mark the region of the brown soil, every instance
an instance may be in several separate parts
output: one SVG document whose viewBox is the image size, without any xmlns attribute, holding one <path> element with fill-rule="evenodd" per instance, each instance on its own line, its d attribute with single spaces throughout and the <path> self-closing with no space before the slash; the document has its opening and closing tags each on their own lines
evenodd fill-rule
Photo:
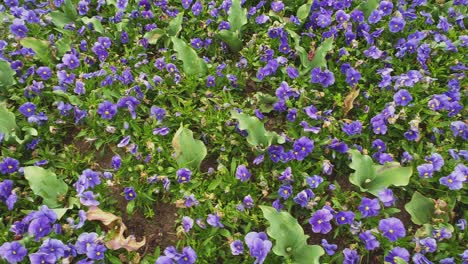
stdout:
<svg viewBox="0 0 468 264">
<path fill-rule="evenodd" d="M 175 229 L 175 223 L 177 219 L 177 209 L 175 205 L 161 202 L 155 202 L 153 209 L 156 215 L 152 218 L 146 218 L 144 215 L 142 210 L 136 209 L 132 215 L 127 215 L 126 210 L 127 202 L 124 197 L 120 195 L 123 189 L 119 187 L 113 187 L 111 195 L 117 202 L 116 206 L 121 215 L 123 222 L 128 228 L 126 235 L 134 235 L 139 242 L 146 236 L 146 245 L 138 250 L 142 258 L 147 254 L 152 254 L 158 246 L 163 251 L 166 247 L 175 245 L 177 239 Z"/>
<path fill-rule="evenodd" d="M 205 158 L 202 162 L 200 166 L 200 170 L 203 174 L 204 173 L 208 172 L 209 168 L 212 168 L 216 170 L 218 165 L 216 158 L 214 157 L 208 156 L 210 157 Z"/>
</svg>

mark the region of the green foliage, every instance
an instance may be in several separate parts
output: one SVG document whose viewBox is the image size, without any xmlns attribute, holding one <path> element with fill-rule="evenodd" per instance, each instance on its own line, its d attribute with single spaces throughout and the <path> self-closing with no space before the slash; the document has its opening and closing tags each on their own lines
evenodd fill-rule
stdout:
<svg viewBox="0 0 468 264">
<path fill-rule="evenodd" d="M 52 22 L 56 27 L 61 29 L 62 28 L 66 25 L 70 23 L 74 22 L 74 19 L 66 14 L 62 12 L 58 11 L 54 11 L 50 13 L 51 19 L 52 17 Z"/>
<path fill-rule="evenodd" d="M 177 52 L 179 60 L 182 60 L 184 72 L 188 75 L 205 74 L 207 69 L 205 61 L 199 58 L 195 50 L 191 47 L 183 40 L 176 37 L 171 37 L 173 44 L 174 50 Z"/>
<path fill-rule="evenodd" d="M 297 17 L 301 22 L 301 23 L 305 22 L 305 21 L 309 15 L 310 14 L 310 10 L 312 5 L 312 1 L 310 0 L 308 2 L 300 6 L 297 10 Z"/>
<path fill-rule="evenodd" d="M 167 34 L 172 37 L 172 36 L 176 37 L 182 28 L 182 24 L 183 20 L 184 12 L 181 12 L 173 19 L 169 22 L 167 29 Z"/>
<path fill-rule="evenodd" d="M 147 39 L 149 44 L 156 44 L 161 37 L 166 35 L 166 32 L 162 29 L 156 28 L 158 29 L 155 29 L 146 33 L 145 32 L 144 38 Z"/>
<path fill-rule="evenodd" d="M 68 185 L 62 180 L 57 178 L 57 176 L 51 171 L 40 167 L 34 166 L 24 167 L 24 173 L 25 177 L 28 181 L 30 187 L 35 194 L 43 198 L 43 203 L 51 208 L 56 208 L 60 206 L 59 199 L 63 199 L 68 189 Z"/>
<path fill-rule="evenodd" d="M 7 109 L 4 105 L 0 104 L 0 133 L 6 134 L 5 135 L 5 140 L 8 140 L 10 136 L 17 128 L 15 117 L 15 115 Z"/>
<path fill-rule="evenodd" d="M 0 88 L 6 88 L 10 86 L 15 84 L 16 82 L 14 78 L 14 76 L 16 73 L 15 71 L 11 69 L 10 64 L 6 61 L 0 60 Z"/>
<path fill-rule="evenodd" d="M 51 58 L 50 45 L 49 41 L 42 40 L 31 37 L 27 37 L 20 40 L 20 42 L 23 47 L 30 48 L 35 52 L 35 56 L 42 62 L 46 64 L 50 63 Z"/>
<path fill-rule="evenodd" d="M 231 111 L 231 117 L 239 121 L 239 125 L 238 126 L 240 130 L 247 130 L 248 133 L 247 140 L 248 143 L 253 146 L 267 147 L 271 145 L 276 143 L 281 144 L 285 142 L 284 138 L 275 132 L 267 131 L 265 128 L 263 123 L 256 117 L 247 115 L 242 113 L 238 113 L 237 111 Z"/>
<path fill-rule="evenodd" d="M 405 205 L 405 210 L 411 215 L 411 219 L 414 224 L 422 225 L 430 222 L 434 214 L 434 203 L 431 199 L 424 196 L 416 191 L 413 195 L 411 201 Z"/>
<path fill-rule="evenodd" d="M 200 167 L 201 163 L 207 154 L 207 150 L 204 144 L 201 140 L 194 139 L 193 133 L 189 128 L 185 128 L 181 125 L 175 134 L 172 141 L 172 145 L 174 149 L 176 154 L 175 158 L 179 166 L 183 167 L 187 167 L 191 169 L 196 169 Z"/>
<path fill-rule="evenodd" d="M 231 5 L 229 14 L 228 19 L 232 31 L 241 31 L 241 29 L 243 25 L 247 24 L 247 17 L 246 12 L 241 6 L 241 0 L 233 0 Z"/>
<path fill-rule="evenodd" d="M 216 37 L 225 42 L 229 47 L 232 52 L 239 52 L 242 48 L 243 44 L 242 40 L 238 37 L 238 33 L 228 30 L 221 30 L 220 32 L 216 34 Z"/>
<path fill-rule="evenodd" d="M 307 245 L 307 239 L 309 236 L 305 235 L 303 228 L 299 225 L 298 221 L 287 212 L 278 212 L 273 207 L 267 206 L 260 206 L 263 212 L 264 217 L 267 219 L 270 225 L 267 230 L 268 235 L 274 239 L 275 239 L 275 245 L 273 248 L 273 252 L 277 255 L 282 256 L 293 261 L 291 263 L 304 264 L 318 264 L 320 257 L 324 254 L 324 250 L 319 245 Z"/>
<path fill-rule="evenodd" d="M 323 68 L 327 68 L 327 62 L 325 58 L 328 52 L 332 50 L 333 46 L 333 41 L 335 40 L 331 37 L 323 41 L 321 45 L 315 50 L 315 54 L 314 59 L 310 62 L 309 66 L 312 68 L 320 67 Z"/>
<path fill-rule="evenodd" d="M 373 10 L 375 10 L 378 6 L 380 2 L 380 0 L 368 0 L 366 1 L 361 3 L 358 7 L 365 15 L 367 17 L 371 14 Z"/>
<path fill-rule="evenodd" d="M 359 187 L 361 191 L 370 193 L 377 196 L 379 191 L 391 185 L 398 186 L 407 186 L 412 173 L 412 167 L 401 167 L 399 163 L 393 162 L 386 163 L 385 165 L 375 165 L 372 160 L 368 155 L 362 155 L 358 150 L 350 150 L 349 152 L 352 157 L 352 161 L 348 166 L 356 171 L 350 175 L 349 179 L 351 183 Z"/>
<path fill-rule="evenodd" d="M 104 29 L 100 20 L 99 20 L 95 17 L 90 18 L 86 17 L 82 17 L 81 19 L 82 21 L 85 25 L 92 24 L 94 28 L 95 31 L 102 34 L 104 33 Z"/>
</svg>

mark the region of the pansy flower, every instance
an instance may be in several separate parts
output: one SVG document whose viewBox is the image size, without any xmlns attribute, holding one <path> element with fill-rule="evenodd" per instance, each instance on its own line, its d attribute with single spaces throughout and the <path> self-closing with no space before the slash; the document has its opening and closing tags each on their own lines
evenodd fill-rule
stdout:
<svg viewBox="0 0 468 264">
<path fill-rule="evenodd" d="M 394 217 L 390 217 L 390 218 L 380 220 L 379 225 L 379 229 L 385 237 L 386 237 L 392 242 L 397 240 L 398 238 L 402 238 L 406 236 L 406 231 L 404 226 L 400 219 Z"/>
<path fill-rule="evenodd" d="M 376 216 L 379 214 L 380 208 L 379 200 L 377 199 L 371 199 L 364 197 L 363 197 L 359 206 L 358 207 L 361 213 L 364 218 L 375 216 Z"/>
<path fill-rule="evenodd" d="M 310 223 L 312 227 L 312 231 L 315 233 L 319 233 L 326 234 L 331 231 L 332 228 L 330 222 L 333 218 L 333 216 L 329 210 L 325 209 L 320 209 L 315 212 L 309 220 L 309 224 Z"/>
<path fill-rule="evenodd" d="M 408 251 L 404 248 L 400 247 L 394 247 L 393 249 L 389 251 L 389 253 L 385 256 L 384 260 L 389 263 L 393 264 L 397 264 L 401 263 L 397 260 L 401 259 L 407 263 L 409 262 L 410 255 Z"/>
</svg>

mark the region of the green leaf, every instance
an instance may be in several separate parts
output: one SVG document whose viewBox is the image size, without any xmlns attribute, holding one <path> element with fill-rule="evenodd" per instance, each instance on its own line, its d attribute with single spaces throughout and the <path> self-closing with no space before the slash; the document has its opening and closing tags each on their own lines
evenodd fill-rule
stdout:
<svg viewBox="0 0 468 264">
<path fill-rule="evenodd" d="M 239 30 L 240 31 L 243 25 L 247 24 L 247 17 L 246 12 L 241 6 L 241 0 L 232 0 L 232 4 L 230 8 L 229 16 L 228 17 L 228 21 L 230 24 L 231 31 L 235 31 Z"/>
<path fill-rule="evenodd" d="M 92 24 L 94 28 L 95 31 L 102 34 L 103 32 L 104 34 L 104 29 L 100 20 L 99 20 L 95 17 L 90 18 L 86 17 L 82 17 L 81 19 L 82 21 L 85 25 Z"/>
<path fill-rule="evenodd" d="M 43 198 L 43 203 L 50 208 L 55 208 L 59 207 L 58 199 L 62 197 L 67 193 L 68 187 L 66 183 L 62 180 L 57 178 L 57 176 L 51 171 L 40 167 L 34 166 L 24 167 L 24 174 L 29 183 L 30 187 L 35 194 Z"/>
<path fill-rule="evenodd" d="M 0 104 L 0 133 L 3 133 L 5 137 L 5 140 L 8 140 L 10 136 L 17 128 L 15 117 L 15 115 L 7 109 L 4 105 Z"/>
<path fill-rule="evenodd" d="M 239 113 L 236 111 L 231 111 L 231 117 L 239 121 L 239 125 L 238 126 L 240 130 L 247 130 L 248 134 L 247 138 L 247 142 L 253 146 L 267 147 L 274 143 L 283 144 L 286 140 L 275 132 L 271 132 L 266 130 L 263 123 L 256 117 L 247 115 L 243 113 Z"/>
<path fill-rule="evenodd" d="M 259 109 L 264 113 L 268 113 L 272 111 L 274 103 L 277 101 L 277 97 L 267 94 L 265 94 L 261 92 L 257 92 L 254 96 L 256 99 L 257 100 Z"/>
<path fill-rule="evenodd" d="M 71 17 L 64 13 L 59 11 L 54 11 L 50 13 L 51 19 L 52 17 L 52 22 L 56 27 L 60 28 L 64 28 L 65 25 L 75 22 L 75 20 Z"/>
<path fill-rule="evenodd" d="M 357 8 L 361 10 L 365 15 L 367 19 L 372 12 L 372 11 L 376 9 L 380 2 L 380 0 L 367 0 L 367 1 L 360 4 Z"/>
<path fill-rule="evenodd" d="M 328 38 L 324 41 L 322 43 L 315 51 L 314 59 L 309 63 L 309 66 L 313 68 L 319 67 L 323 68 L 327 68 L 327 63 L 325 58 L 328 52 L 332 50 L 333 46 L 333 37 L 329 37 L 331 38 Z"/>
<path fill-rule="evenodd" d="M 356 171 L 350 175 L 349 179 L 351 183 L 359 187 L 361 191 L 370 193 L 377 196 L 379 191 L 392 185 L 397 186 L 407 186 L 412 173 L 412 167 L 401 167 L 399 163 L 393 162 L 383 165 L 375 165 L 372 160 L 368 155 L 363 155 L 357 150 L 350 150 L 349 152 L 352 157 L 352 161 L 348 166 Z"/>
<path fill-rule="evenodd" d="M 65 14 L 72 19 L 75 20 L 77 16 L 78 15 L 76 6 L 74 5 L 73 0 L 65 0 L 63 7 Z"/>
<path fill-rule="evenodd" d="M 319 246 L 316 245 L 312 246 L 307 244 L 307 240 L 308 236 L 304 234 L 303 228 L 299 225 L 298 221 L 287 212 L 278 212 L 273 207 L 267 206 L 259 206 L 263 212 L 264 217 L 267 219 L 270 225 L 267 229 L 267 234 L 275 240 L 275 245 L 273 248 L 273 252 L 277 255 L 285 257 L 293 260 L 293 263 L 303 264 L 319 264 L 319 258 L 324 254 L 324 250 Z"/>
<path fill-rule="evenodd" d="M 301 61 L 301 63 L 304 67 L 308 67 L 311 62 L 309 61 L 308 52 L 301 46 L 300 41 L 300 37 L 295 31 L 288 29 L 286 29 L 289 34 L 294 41 L 295 45 L 295 49 L 298 53 Z"/>
<path fill-rule="evenodd" d="M 71 44 L 72 42 L 70 38 L 66 37 L 62 37 L 62 38 L 56 41 L 55 44 L 55 45 L 57 49 L 57 54 L 60 58 L 61 57 L 69 51 L 71 50 Z"/>
<path fill-rule="evenodd" d="M 11 68 L 9 62 L 2 60 L 0 60 L 0 88 L 6 88 L 15 84 L 16 82 L 14 78 L 14 75 L 17 73 L 12 69 Z"/>
<path fill-rule="evenodd" d="M 133 199 L 131 202 L 130 200 L 127 204 L 126 208 L 127 214 L 132 215 L 134 211 L 135 206 L 135 202 Z"/>
<path fill-rule="evenodd" d="M 175 158 L 179 166 L 183 167 L 187 167 L 191 169 L 197 169 L 200 167 L 201 163 L 207 154 L 207 150 L 204 144 L 201 140 L 194 139 L 193 133 L 189 128 L 185 128 L 181 125 L 175 134 L 172 141 L 172 145 L 174 149 L 176 154 Z"/>
<path fill-rule="evenodd" d="M 174 46 L 174 50 L 177 52 L 178 60 L 182 60 L 184 72 L 188 75 L 205 74 L 207 69 L 205 61 L 199 58 L 195 50 L 191 47 L 183 40 L 176 37 L 171 37 Z"/>
<path fill-rule="evenodd" d="M 157 43 L 160 38 L 165 35 L 166 35 L 166 32 L 162 29 L 158 28 L 156 29 L 155 29 L 146 33 L 145 32 L 144 38 L 147 39 L 149 44 L 153 44 L 153 45 Z"/>
<path fill-rule="evenodd" d="M 229 30 L 222 30 L 214 36 L 218 37 L 221 40 L 225 42 L 229 47 L 232 52 L 236 53 L 240 51 L 242 49 L 243 43 L 241 39 L 239 39 L 238 34 Z"/>
<path fill-rule="evenodd" d="M 411 219 L 415 224 L 422 225 L 430 222 L 434 214 L 434 203 L 431 199 L 424 196 L 418 192 L 414 192 L 411 201 L 405 205 L 405 210 L 411 215 Z"/>
<path fill-rule="evenodd" d="M 183 20 L 184 12 L 180 12 L 175 18 L 170 21 L 167 27 L 167 32 L 169 36 L 177 36 L 180 31 L 182 28 L 182 24 Z"/>
<path fill-rule="evenodd" d="M 297 10 L 297 17 L 300 21 L 301 23 L 305 22 L 305 21 L 309 15 L 310 14 L 310 10 L 312 5 L 311 1 L 308 1 L 308 3 L 301 5 Z"/>
<path fill-rule="evenodd" d="M 31 37 L 27 37 L 20 40 L 20 42 L 23 47 L 30 48 L 35 52 L 34 56 L 44 63 L 47 64 L 50 62 L 51 58 L 50 45 L 49 41 L 42 40 Z"/>
</svg>

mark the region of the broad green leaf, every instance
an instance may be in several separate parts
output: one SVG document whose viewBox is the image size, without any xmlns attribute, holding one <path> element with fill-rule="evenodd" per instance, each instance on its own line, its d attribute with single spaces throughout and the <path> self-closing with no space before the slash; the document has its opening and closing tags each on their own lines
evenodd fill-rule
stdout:
<svg viewBox="0 0 468 264">
<path fill-rule="evenodd" d="M 57 178 L 57 176 L 52 171 L 36 166 L 30 166 L 24 168 L 24 174 L 29 183 L 30 187 L 35 194 L 43 198 L 43 204 L 47 205 L 50 208 L 55 208 L 59 207 L 59 198 L 63 198 L 67 192 L 69 186 L 62 180 Z"/>
<path fill-rule="evenodd" d="M 20 42 L 23 47 L 30 48 L 35 52 L 35 57 L 36 57 L 41 61 L 46 64 L 50 63 L 51 58 L 50 45 L 49 41 L 42 40 L 31 37 L 27 37 L 20 40 Z"/>
<path fill-rule="evenodd" d="M 365 15 L 367 18 L 372 12 L 372 11 L 376 9 L 380 2 L 380 0 L 368 0 L 366 1 L 361 3 L 358 7 Z"/>
<path fill-rule="evenodd" d="M 412 173 L 412 167 L 401 167 L 399 163 L 393 162 L 383 165 L 375 165 L 372 160 L 368 155 L 362 155 L 358 150 L 350 150 L 349 152 L 352 157 L 352 161 L 348 166 L 356 171 L 350 175 L 349 179 L 351 183 L 359 187 L 361 191 L 370 193 L 377 196 L 379 191 L 392 185 L 397 186 L 407 186 Z"/>
<path fill-rule="evenodd" d="M 246 12 L 241 6 L 241 0 L 233 0 L 231 5 L 229 14 L 228 19 L 232 31 L 236 31 L 238 30 L 240 31 L 243 25 L 247 24 L 247 17 Z"/>
<path fill-rule="evenodd" d="M 176 154 L 175 158 L 179 166 L 183 167 L 187 167 L 191 169 L 197 169 L 200 167 L 201 163 L 207 154 L 207 150 L 204 144 L 201 140 L 194 139 L 193 133 L 189 128 L 185 128 L 181 125 L 175 134 L 172 141 L 172 145 L 174 149 Z"/>
<path fill-rule="evenodd" d="M 3 133 L 5 137 L 5 140 L 8 140 L 11 134 L 15 131 L 17 127 L 15 117 L 15 115 L 7 109 L 4 105 L 0 104 L 0 133 Z"/>
<path fill-rule="evenodd" d="M 61 57 L 69 51 L 71 50 L 71 44 L 72 42 L 70 38 L 66 37 L 62 37 L 62 38 L 56 41 L 55 44 L 57 51 L 58 56 Z"/>
<path fill-rule="evenodd" d="M 297 10 L 297 17 L 300 21 L 301 23 L 305 22 L 305 21 L 309 15 L 310 14 L 310 10 L 312 5 L 311 1 L 308 1 L 308 2 L 300 6 Z"/>
<path fill-rule="evenodd" d="M 247 142 L 253 146 L 267 147 L 271 145 L 276 143 L 281 144 L 285 142 L 284 138 L 275 132 L 271 132 L 266 130 L 263 123 L 256 117 L 247 115 L 242 113 L 238 113 L 237 111 L 232 111 L 231 114 L 232 118 L 237 119 L 239 123 L 238 127 L 241 130 L 247 130 L 248 134 L 247 138 Z"/>
<path fill-rule="evenodd" d="M 165 35 L 166 35 L 166 32 L 162 29 L 158 28 L 156 29 L 155 29 L 146 33 L 145 32 L 144 38 L 147 39 L 149 44 L 153 44 L 153 45 L 157 43 L 160 38 Z"/>
<path fill-rule="evenodd" d="M 177 36 L 180 31 L 182 28 L 182 24 L 183 20 L 184 12 L 180 12 L 175 18 L 170 21 L 167 27 L 167 32 L 169 36 Z"/>
<path fill-rule="evenodd" d="M 239 52 L 242 48 L 243 44 L 241 39 L 239 39 L 238 34 L 232 31 L 226 30 L 221 30 L 220 32 L 216 34 L 216 38 L 217 37 L 226 43 L 229 47 L 231 51 L 235 53 Z"/>
<path fill-rule="evenodd" d="M 304 67 L 308 67 L 311 62 L 310 61 L 308 56 L 308 52 L 302 47 L 300 41 L 300 37 L 297 33 L 292 30 L 288 29 L 286 29 L 289 34 L 294 41 L 295 45 L 295 49 L 299 55 L 301 62 L 301 63 Z"/>
<path fill-rule="evenodd" d="M 67 16 L 68 15 L 64 13 L 56 10 L 56 11 L 51 12 L 50 15 L 52 19 L 52 23 L 57 27 L 61 29 L 62 28 L 66 25 L 72 23 L 76 21 L 71 17 Z"/>
<path fill-rule="evenodd" d="M 314 59 L 308 64 L 313 68 L 319 67 L 323 68 L 327 68 L 327 63 L 325 58 L 328 52 L 332 50 L 333 46 L 333 37 L 329 37 L 331 38 L 328 38 L 324 41 L 322 43 L 315 51 Z"/>
<path fill-rule="evenodd" d="M 268 220 L 269 224 L 267 231 L 268 235 L 276 241 L 272 251 L 277 255 L 285 257 L 293 260 L 293 263 L 303 264 L 318 264 L 320 256 L 324 255 L 324 250 L 319 246 L 316 245 L 312 246 L 307 244 L 307 240 L 308 236 L 304 234 L 304 230 L 303 229 L 296 219 L 287 212 L 278 212 L 273 207 L 267 206 L 259 206 L 263 212 L 264 217 Z"/>
<path fill-rule="evenodd" d="M 23 143 L 28 141 L 33 137 L 34 137 L 38 136 L 38 132 L 35 128 L 29 127 L 22 127 L 22 129 L 20 130 L 24 131 L 24 135 L 22 140 L 14 131 L 11 136 L 15 139 L 18 144 L 23 144 Z"/>
<path fill-rule="evenodd" d="M 257 92 L 254 96 L 256 99 L 257 100 L 259 109 L 264 113 L 268 113 L 272 111 L 274 103 L 277 101 L 277 97 L 266 94 L 259 92 Z"/>
<path fill-rule="evenodd" d="M 414 192 L 411 201 L 405 205 L 405 210 L 411 215 L 411 219 L 415 224 L 422 225 L 430 222 L 434 214 L 434 203 L 431 199 L 424 196 L 418 192 Z"/>
<path fill-rule="evenodd" d="M 189 75 L 205 74 L 207 69 L 205 61 L 199 58 L 195 50 L 191 47 L 183 40 L 176 37 L 171 37 L 172 43 L 173 41 L 174 50 L 177 52 L 179 60 L 182 60 L 183 64 L 184 72 Z"/>
<path fill-rule="evenodd" d="M 95 31 L 102 34 L 103 32 L 104 34 L 104 29 L 100 20 L 99 20 L 95 17 L 90 18 L 86 17 L 82 17 L 81 19 L 84 24 L 87 25 L 91 23 L 93 26 Z"/>
<path fill-rule="evenodd" d="M 10 64 L 6 61 L 0 60 L 0 88 L 6 88 L 10 86 L 15 84 L 16 82 L 14 78 L 14 76 L 16 73 L 12 68 L 11 70 Z"/>
</svg>

